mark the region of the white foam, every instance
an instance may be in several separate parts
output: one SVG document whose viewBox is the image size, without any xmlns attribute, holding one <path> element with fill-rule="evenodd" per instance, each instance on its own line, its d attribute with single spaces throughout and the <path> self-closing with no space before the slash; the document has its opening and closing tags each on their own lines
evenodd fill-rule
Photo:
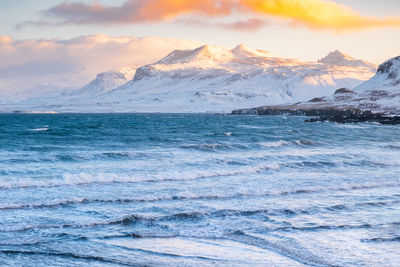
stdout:
<svg viewBox="0 0 400 267">
<path fill-rule="evenodd" d="M 363 129 L 368 127 L 368 125 L 352 124 L 336 124 L 336 127 L 341 128 L 357 129 Z"/>
<path fill-rule="evenodd" d="M 234 168 L 207 170 L 192 170 L 184 172 L 178 171 L 172 171 L 165 173 L 161 173 L 141 175 L 134 176 L 130 175 L 125 175 L 110 173 L 105 173 L 91 174 L 87 173 L 69 174 L 64 174 L 62 178 L 58 179 L 34 179 L 30 178 L 22 179 L 16 179 L 4 181 L 0 181 L 0 188 L 17 188 L 40 187 L 72 186 L 79 185 L 94 184 L 117 183 L 127 183 L 142 182 L 157 181 L 180 180 L 190 180 L 211 178 L 215 177 L 248 174 L 258 173 L 264 170 L 275 170 L 280 168 L 279 164 L 275 162 L 269 162 L 251 166 L 244 166 L 233 169 Z"/>
<path fill-rule="evenodd" d="M 290 144 L 286 141 L 280 140 L 281 141 L 271 142 L 265 142 L 257 143 L 261 146 L 271 148 L 275 148 L 284 146 Z"/>
<path fill-rule="evenodd" d="M 45 131 L 49 130 L 49 127 L 47 126 L 46 126 L 39 128 L 31 129 L 31 131 L 40 132 L 41 131 Z"/>
<path fill-rule="evenodd" d="M 57 206 L 71 204 L 75 204 L 84 202 L 87 199 L 81 198 L 74 198 L 70 199 L 57 199 L 51 200 L 44 202 L 21 203 L 4 203 L 0 204 L 0 210 L 5 209 L 16 209 L 29 208 L 46 207 Z"/>
<path fill-rule="evenodd" d="M 212 259 L 216 262 L 222 261 L 223 262 L 248 263 L 244 265 L 285 266 L 303 266 L 291 259 L 273 251 L 256 246 L 225 239 L 208 239 L 180 238 L 158 238 L 126 239 L 116 238 L 104 240 L 105 239 L 95 239 L 94 241 L 108 245 L 112 245 L 132 249 L 138 249 L 162 254 L 165 253 L 182 257 L 199 257 Z"/>
</svg>

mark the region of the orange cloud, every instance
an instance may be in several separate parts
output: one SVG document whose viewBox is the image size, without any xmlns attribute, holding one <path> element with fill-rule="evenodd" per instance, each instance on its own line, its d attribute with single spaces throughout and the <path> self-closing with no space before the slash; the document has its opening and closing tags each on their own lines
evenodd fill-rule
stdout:
<svg viewBox="0 0 400 267">
<path fill-rule="evenodd" d="M 45 16 L 58 19 L 58 22 L 80 24 L 123 24 L 147 22 L 159 22 L 174 19 L 182 15 L 197 14 L 213 17 L 226 16 L 239 13 L 242 14 L 272 17 L 286 20 L 296 25 L 303 25 L 309 28 L 318 30 L 325 29 L 337 31 L 356 30 L 377 27 L 383 27 L 387 26 L 400 27 L 400 17 L 394 18 L 380 18 L 361 15 L 347 6 L 336 3 L 332 1 L 320 0 L 145 0 L 127 0 L 121 7 L 109 7 L 98 4 L 94 5 L 89 5 L 81 3 L 74 3 L 66 2 L 44 11 Z M 244 27 L 238 27 L 236 28 L 246 30 L 245 24 Z"/>
<path fill-rule="evenodd" d="M 332 1 L 314 0 L 239 0 L 239 5 L 247 10 L 247 11 L 259 14 L 275 16 L 275 17 L 289 19 L 295 23 L 302 24 L 314 29 L 330 29 L 339 31 L 344 30 L 353 30 L 367 28 L 387 26 L 393 26 L 400 27 L 400 18 L 387 18 L 383 19 L 379 18 L 363 16 L 354 11 L 350 8 L 344 5 L 338 4 Z"/>
<path fill-rule="evenodd" d="M 256 31 L 268 24 L 266 21 L 260 19 L 254 18 L 253 19 L 241 20 L 232 22 L 224 23 L 212 23 L 204 20 L 198 19 L 179 19 L 174 22 L 178 24 L 198 27 L 216 27 L 228 30 L 235 31 L 244 31 L 249 32 Z"/>
<path fill-rule="evenodd" d="M 227 15 L 231 14 L 235 1 L 229 0 L 221 0 L 217 1 L 213 0 L 147 0 L 141 7 L 137 12 L 138 16 L 144 20 L 157 21 L 174 18 L 182 14 L 195 13 L 199 13 L 212 16 L 216 16 Z M 136 0 L 132 0 L 127 3 L 132 3 L 137 2 Z"/>
</svg>

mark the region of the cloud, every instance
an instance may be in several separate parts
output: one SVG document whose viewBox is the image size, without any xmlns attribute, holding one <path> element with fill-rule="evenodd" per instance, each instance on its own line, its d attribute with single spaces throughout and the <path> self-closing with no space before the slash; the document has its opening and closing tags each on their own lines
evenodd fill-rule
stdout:
<svg viewBox="0 0 400 267">
<path fill-rule="evenodd" d="M 253 18 L 251 19 L 243 20 L 226 23 L 216 22 L 211 22 L 203 20 L 197 19 L 181 19 L 174 21 L 178 24 L 180 24 L 198 27 L 214 27 L 235 31 L 246 31 L 244 32 L 256 31 L 268 24 L 265 20 L 262 20 L 257 18 Z"/>
<path fill-rule="evenodd" d="M 15 40 L 8 36 L 0 36 L 0 69 L 8 71 L 19 66 L 31 66 L 35 68 L 33 63 L 40 62 L 45 66 L 49 66 L 48 72 L 54 73 L 55 70 L 49 65 L 52 62 L 57 65 L 67 65 L 74 69 L 85 68 L 91 68 L 95 73 L 126 65 L 141 65 L 151 63 L 159 59 L 175 49 L 186 49 L 198 47 L 202 43 L 186 40 L 172 39 L 157 37 L 147 37 L 143 38 L 135 37 L 113 37 L 101 34 L 99 35 L 85 36 L 67 40 L 53 39 L 23 40 Z M 32 69 L 32 74 L 38 71 Z M 39 72 L 46 74 L 43 69 Z M 14 75 L 20 75 L 17 71 Z M 61 71 L 66 68 L 60 68 Z M 6 75 L 0 72 L 0 75 Z"/>
<path fill-rule="evenodd" d="M 239 21 L 238 21 L 230 23 L 223 23 L 219 24 L 221 27 L 232 30 L 239 31 L 255 31 L 260 29 L 266 25 L 267 23 L 263 20 L 255 18 L 251 19 Z"/>
<path fill-rule="evenodd" d="M 127 0 L 121 7 L 107 7 L 99 4 L 89 5 L 81 3 L 71 3 L 65 2 L 44 11 L 44 15 L 48 17 L 54 17 L 62 19 L 67 23 L 73 23 L 82 24 L 86 23 L 113 24 L 145 22 L 158 22 L 174 18 L 182 14 L 195 13 L 203 14 L 213 16 L 226 15 L 230 14 L 234 5 L 234 1 L 228 0 L 220 0 L 216 1 L 212 0 Z"/>
<path fill-rule="evenodd" d="M 113 37 L 106 35 L 91 35 L 66 40 L 54 39 L 24 40 L 16 40 L 8 36 L 0 36 L 0 80 L 3 85 L 3 89 L 22 90 L 44 84 L 55 87 L 59 86 L 80 87 L 94 78 L 97 73 L 105 71 L 126 65 L 143 65 L 155 62 L 175 49 L 192 49 L 203 44 L 194 41 L 162 38 L 158 37 Z"/>
<path fill-rule="evenodd" d="M 348 6 L 325 0 L 145 0 L 128 0 L 121 6 L 106 6 L 99 4 L 90 5 L 79 2 L 65 2 L 42 12 L 47 19 L 56 19 L 59 23 L 84 24 L 101 24 L 106 25 L 151 22 L 160 22 L 175 19 L 182 15 L 194 14 L 211 17 L 217 17 L 235 14 L 259 15 L 289 21 L 293 25 L 302 25 L 312 29 L 320 30 L 325 29 L 336 31 L 355 30 L 377 27 L 384 27 L 389 26 L 400 27 L 400 17 L 392 18 L 380 18 L 362 15 L 353 10 Z M 241 22 L 236 25 L 230 25 L 234 28 L 241 29 L 254 28 L 257 23 L 260 28 L 260 21 L 249 21 L 245 23 Z"/>
<path fill-rule="evenodd" d="M 295 24 L 305 25 L 313 29 L 329 29 L 337 31 L 354 30 L 377 27 L 389 26 L 400 27 L 400 17 L 396 18 L 380 18 L 364 16 L 354 11 L 349 7 L 344 5 L 338 4 L 332 1 L 314 0 L 239 0 L 240 5 L 247 10 L 253 13 L 273 16 L 279 18 L 288 19 Z"/>
</svg>

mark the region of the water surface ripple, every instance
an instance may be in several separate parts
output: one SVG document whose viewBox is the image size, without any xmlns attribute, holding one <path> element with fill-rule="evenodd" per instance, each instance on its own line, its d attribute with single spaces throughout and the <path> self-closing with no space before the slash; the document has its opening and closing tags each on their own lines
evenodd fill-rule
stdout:
<svg viewBox="0 0 400 267">
<path fill-rule="evenodd" d="M 342 125 L 334 123 L 305 124 L 302 117 L 162 114 L 1 114 L 0 120 L 0 266 L 206 266 L 210 265 L 231 266 L 400 266 L 400 153 L 399 126 L 384 126 L 373 124 Z"/>
</svg>

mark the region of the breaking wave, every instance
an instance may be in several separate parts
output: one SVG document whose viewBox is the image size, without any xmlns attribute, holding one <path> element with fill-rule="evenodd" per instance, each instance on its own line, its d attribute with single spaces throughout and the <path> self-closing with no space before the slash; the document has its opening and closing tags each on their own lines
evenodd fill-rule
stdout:
<svg viewBox="0 0 400 267">
<path fill-rule="evenodd" d="M 45 187 L 69 186 L 93 184 L 118 183 L 156 182 L 165 181 L 194 180 L 225 176 L 239 175 L 256 173 L 267 170 L 276 170 L 280 168 L 278 163 L 270 162 L 272 163 L 265 163 L 252 166 L 244 166 L 236 168 L 221 170 L 199 170 L 187 172 L 175 172 L 152 174 L 132 176 L 127 176 L 119 174 L 112 174 L 102 173 L 94 175 L 86 173 L 74 174 L 64 174 L 62 179 L 33 179 L 29 178 L 23 179 L 14 179 L 10 181 L 0 181 L 0 188 L 6 189 L 11 188 Z"/>
</svg>

